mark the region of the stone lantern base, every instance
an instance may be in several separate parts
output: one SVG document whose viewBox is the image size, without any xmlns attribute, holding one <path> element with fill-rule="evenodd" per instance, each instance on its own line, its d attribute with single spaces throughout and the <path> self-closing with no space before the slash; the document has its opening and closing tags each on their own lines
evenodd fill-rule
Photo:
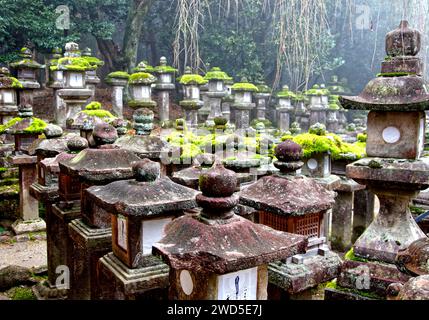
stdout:
<svg viewBox="0 0 429 320">
<path fill-rule="evenodd" d="M 105 300 L 125 300 L 150 299 L 167 299 L 168 295 L 169 277 L 169 267 L 159 259 L 153 256 L 147 256 L 145 262 L 146 266 L 135 269 L 130 269 L 111 252 L 100 259 L 98 265 L 98 283 L 100 287 L 100 299 Z"/>
</svg>

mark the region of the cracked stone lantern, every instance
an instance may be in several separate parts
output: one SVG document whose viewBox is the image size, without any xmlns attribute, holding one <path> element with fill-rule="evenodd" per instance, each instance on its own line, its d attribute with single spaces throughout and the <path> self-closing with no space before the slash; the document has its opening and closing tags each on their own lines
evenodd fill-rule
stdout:
<svg viewBox="0 0 429 320">
<path fill-rule="evenodd" d="M 102 299 L 135 299 L 139 297 L 150 295 L 150 291 L 165 292 L 169 282 L 169 267 L 158 258 L 152 255 L 152 245 L 163 238 L 165 226 L 177 217 L 183 215 L 185 211 L 196 207 L 195 197 L 199 192 L 172 182 L 169 178 L 160 176 L 160 165 L 147 159 L 133 164 L 134 179 L 130 180 L 114 182 L 105 186 L 88 188 L 85 194 L 86 198 L 98 209 L 110 214 L 112 218 L 112 251 L 99 260 L 98 273 Z"/>
<path fill-rule="evenodd" d="M 356 110 L 369 110 L 367 125 L 367 157 L 347 166 L 347 176 L 359 183 L 364 185 L 380 199 L 380 211 L 376 218 L 355 243 L 353 247 L 355 256 L 370 260 L 362 267 L 371 269 L 371 288 L 374 289 L 377 276 L 386 280 L 384 274 L 389 268 L 396 269 L 393 265 L 398 251 L 407 247 L 414 241 L 426 237 L 414 220 L 409 209 L 410 200 L 417 196 L 420 191 L 429 188 L 429 163 L 426 158 L 419 158 L 422 154 L 425 128 L 425 110 L 429 110 L 429 96 L 426 89 L 426 84 L 422 77 L 422 61 L 416 56 L 420 49 L 421 34 L 416 30 L 409 28 L 407 21 L 401 21 L 399 28 L 386 35 L 386 51 L 389 57 L 382 65 L 382 74 L 368 83 L 363 92 L 358 96 L 351 97 L 343 96 L 340 101 L 344 108 Z M 351 287 L 355 284 L 352 278 L 353 270 L 349 268 L 343 268 L 341 285 Z M 388 281 L 378 281 L 377 287 L 388 287 Z M 371 261 L 385 262 L 383 267 Z"/>
<path fill-rule="evenodd" d="M 276 107 L 277 113 L 277 123 L 278 127 L 281 132 L 287 132 L 290 128 L 291 119 L 292 111 L 295 109 L 292 105 L 292 101 L 295 96 L 295 94 L 289 90 L 289 86 L 285 85 L 280 92 L 278 92 L 276 96 L 278 100 L 278 103 Z"/>
<path fill-rule="evenodd" d="M 252 207 L 258 211 L 259 223 L 266 225 L 277 230 L 302 235 L 309 238 L 309 243 L 305 254 L 296 255 L 286 261 L 271 263 L 268 268 L 270 282 L 273 286 L 271 291 L 273 295 L 282 294 L 282 291 L 292 295 L 300 293 L 319 284 L 333 279 L 338 275 L 341 264 L 341 260 L 338 255 L 329 250 L 327 243 L 327 228 L 329 216 L 328 212 L 332 207 L 335 201 L 335 192 L 328 190 L 312 179 L 297 173 L 304 164 L 301 160 L 303 153 L 302 148 L 294 142 L 287 140 L 277 146 L 275 153 L 278 161 L 273 164 L 281 171 L 277 174 L 262 178 L 257 182 L 240 192 L 240 203 Z"/>
<path fill-rule="evenodd" d="M 174 148 L 166 141 L 155 135 L 151 135 L 153 128 L 154 112 L 146 108 L 137 109 L 133 114 L 133 125 L 136 135 L 123 135 L 113 144 L 116 146 L 134 153 L 140 158 L 145 159 L 145 158 L 160 163 L 161 167 L 161 173 L 164 177 L 167 173 L 167 166 L 170 162 L 170 154 L 177 154 L 180 152 L 179 148 Z"/>
<path fill-rule="evenodd" d="M 23 87 L 19 94 L 19 105 L 29 105 L 33 106 L 33 100 L 34 98 L 33 91 L 40 88 L 40 85 L 37 80 L 37 71 L 44 68 L 46 66 L 41 65 L 36 61 L 32 57 L 32 52 L 30 49 L 23 47 L 19 54 L 21 59 L 10 64 L 10 67 L 16 70 L 18 80 L 19 80 Z"/>
<path fill-rule="evenodd" d="M 234 193 L 237 183 L 236 173 L 226 169 L 220 164 L 215 164 L 211 169 L 203 173 L 200 178 L 200 188 L 203 193 L 196 196 L 197 203 L 203 209 L 200 213 L 193 215 L 186 215 L 174 220 L 166 226 L 164 238 L 153 245 L 153 254 L 160 256 L 170 267 L 170 287 L 169 298 L 183 300 L 262 300 L 267 299 L 268 274 L 267 265 L 272 262 L 288 258 L 299 253 L 304 253 L 307 241 L 304 236 L 290 234 L 274 230 L 268 227 L 254 223 L 234 214 L 233 209 L 238 203 L 238 196 Z"/>
<path fill-rule="evenodd" d="M 128 85 L 128 81 L 130 76 L 127 72 L 121 71 L 117 71 L 115 72 L 109 73 L 105 79 L 106 84 L 112 87 L 112 93 L 111 97 L 112 105 L 112 110 L 114 114 L 118 117 L 122 118 L 123 114 L 124 88 Z"/>
<path fill-rule="evenodd" d="M 134 109 L 144 108 L 148 108 L 152 110 L 158 106 L 156 102 L 152 100 L 152 85 L 156 83 L 157 79 L 156 77 L 146 71 L 138 71 L 138 72 L 131 74 L 128 80 L 128 84 L 131 95 L 131 100 L 128 101 L 128 106 Z M 139 69 L 135 70 L 149 70 L 143 65 L 139 64 Z"/>
<path fill-rule="evenodd" d="M 1 67 L 0 70 L 0 124 L 5 124 L 9 122 L 18 113 L 17 92 L 18 89 L 23 89 L 23 87 L 19 80 L 11 76 L 9 71 L 6 67 Z"/>
<path fill-rule="evenodd" d="M 87 47 L 82 52 L 82 58 L 88 62 L 92 67 L 85 72 L 85 78 L 86 88 L 90 90 L 91 90 L 92 94 L 91 97 L 87 100 L 87 104 L 94 100 L 96 85 L 100 83 L 100 79 L 97 74 L 97 69 L 102 66 L 104 65 L 104 61 L 103 61 L 98 58 L 94 56 L 92 56 L 92 51 L 91 49 Z"/>
<path fill-rule="evenodd" d="M 64 78 L 64 87 L 58 91 L 59 97 L 65 101 L 66 109 L 62 112 L 58 110 L 57 117 L 57 124 L 63 127 L 66 127 L 66 119 L 71 118 L 80 111 L 92 94 L 91 90 L 86 88 L 86 71 L 94 69 L 94 67 L 81 57 L 81 54 L 79 50 L 79 46 L 75 43 L 66 43 L 64 57 L 59 59 L 56 66 L 51 67 L 51 71 L 62 70 Z"/>
<path fill-rule="evenodd" d="M 265 83 L 261 81 L 256 84 L 259 92 L 255 92 L 254 95 L 256 106 L 256 119 L 259 120 L 266 120 L 267 114 L 267 108 L 268 102 L 271 96 L 271 88 L 268 87 Z"/>
<path fill-rule="evenodd" d="M 167 65 L 167 60 L 165 57 L 161 57 L 159 66 L 155 67 L 154 71 L 157 76 L 158 80 L 155 86 L 155 90 L 158 92 L 160 104 L 159 107 L 159 119 L 162 124 L 168 124 L 170 121 L 170 94 L 175 90 L 174 77 L 175 73 L 179 70 Z"/>
<path fill-rule="evenodd" d="M 201 75 L 196 74 L 192 74 L 191 68 L 187 67 L 184 74 L 180 79 L 180 84 L 182 84 L 184 88 L 184 98 L 179 104 L 184 110 L 186 123 L 188 128 L 196 128 L 198 124 L 198 111 L 204 104 L 202 100 L 200 100 L 200 87 L 208 83 Z"/>
<path fill-rule="evenodd" d="M 221 106 L 222 100 L 227 94 L 225 87 L 225 81 L 232 80 L 232 78 L 230 77 L 218 67 L 214 67 L 205 75 L 204 79 L 208 81 L 208 89 L 207 96 L 209 101 L 210 111 L 207 120 L 212 123 L 214 119 L 223 116 Z"/>
<path fill-rule="evenodd" d="M 328 107 L 328 101 L 329 91 L 323 87 L 318 85 L 314 85 L 311 89 L 304 93 L 309 97 L 310 103 L 309 107 L 310 113 L 309 126 L 319 123 L 326 125 L 326 111 Z"/>
<path fill-rule="evenodd" d="M 231 88 L 234 93 L 234 103 L 230 106 L 235 109 L 235 124 L 237 129 L 248 129 L 250 125 L 250 114 L 251 110 L 255 108 L 256 104 L 252 102 L 252 93 L 258 92 L 258 88 L 253 84 L 249 83 L 245 77 L 239 83 L 235 83 Z"/>
</svg>

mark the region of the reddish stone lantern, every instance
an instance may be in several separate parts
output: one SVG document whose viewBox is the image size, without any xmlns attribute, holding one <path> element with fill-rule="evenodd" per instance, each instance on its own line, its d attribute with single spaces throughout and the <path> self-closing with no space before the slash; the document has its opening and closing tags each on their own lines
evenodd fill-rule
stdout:
<svg viewBox="0 0 429 320">
<path fill-rule="evenodd" d="M 215 164 L 213 168 L 202 174 L 200 180 L 200 187 L 202 194 L 197 196 L 197 202 L 203 209 L 201 213 L 196 215 L 186 215 L 175 220 L 166 227 L 166 236 L 158 243 L 154 244 L 153 252 L 163 258 L 170 267 L 170 298 L 184 300 L 206 299 L 217 300 L 247 300 L 266 299 L 268 281 L 267 264 L 274 261 L 285 259 L 299 253 L 303 253 L 307 244 L 305 237 L 276 231 L 268 227 L 253 223 L 234 214 L 232 210 L 238 203 L 238 196 L 234 195 L 237 183 L 236 174 L 219 164 Z"/>
<path fill-rule="evenodd" d="M 85 196 L 89 202 L 93 203 L 95 208 L 108 212 L 112 215 L 112 244 L 113 252 L 103 257 L 99 263 L 100 284 L 103 289 L 102 298 L 107 299 L 117 298 L 128 299 L 135 298 L 154 289 L 165 289 L 168 285 L 168 267 L 158 259 L 151 255 L 152 245 L 164 236 L 164 227 L 175 218 L 183 214 L 185 210 L 196 207 L 195 196 L 199 193 L 192 189 L 176 184 L 166 177 L 160 177 L 160 167 L 158 163 L 145 159 L 134 165 L 135 180 L 118 181 L 102 187 L 94 187 L 87 189 Z M 120 274 L 115 270 L 121 270 Z"/>
</svg>

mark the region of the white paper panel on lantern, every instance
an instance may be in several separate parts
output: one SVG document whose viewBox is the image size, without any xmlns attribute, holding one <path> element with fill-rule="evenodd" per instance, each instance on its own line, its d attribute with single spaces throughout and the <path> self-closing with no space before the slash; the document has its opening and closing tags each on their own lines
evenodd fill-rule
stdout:
<svg viewBox="0 0 429 320">
<path fill-rule="evenodd" d="M 198 87 L 192 87 L 191 95 L 192 99 L 199 99 L 200 94 L 199 90 L 200 91 Z"/>
<path fill-rule="evenodd" d="M 236 272 L 223 275 L 217 277 L 218 291 L 218 300 L 257 300 L 257 268 L 253 268 L 251 269 L 243 270 Z"/>
<path fill-rule="evenodd" d="M 161 74 L 160 79 L 161 83 L 170 83 L 171 81 L 171 74 Z"/>
<path fill-rule="evenodd" d="M 172 218 L 167 218 L 163 219 L 159 219 L 143 221 L 142 224 L 142 235 L 143 251 L 143 255 L 148 255 L 152 253 L 152 245 L 160 240 L 164 237 L 164 229 L 167 224 L 172 221 Z"/>
<path fill-rule="evenodd" d="M 252 101 L 252 94 L 249 92 L 245 92 L 244 95 L 243 101 L 246 102 L 251 103 Z"/>
<path fill-rule="evenodd" d="M 420 156 L 424 148 L 425 132 L 425 119 L 421 117 L 420 121 L 418 137 L 418 153 Z M 429 266 L 429 261 L 428 264 Z"/>
<path fill-rule="evenodd" d="M 79 73 L 71 73 L 70 76 L 70 87 L 74 87 L 79 88 L 83 87 L 83 74 Z"/>
<path fill-rule="evenodd" d="M 324 174 L 325 176 L 329 174 L 330 172 L 330 160 L 328 155 L 325 155 L 324 158 Z"/>
<path fill-rule="evenodd" d="M 223 82 L 221 81 L 217 81 L 216 84 L 217 91 L 223 91 Z"/>
<path fill-rule="evenodd" d="M 10 91 L 4 91 L 3 94 L 3 103 L 12 103 L 14 102 L 13 93 Z"/>
<path fill-rule="evenodd" d="M 141 97 L 144 99 L 149 99 L 151 96 L 151 91 L 149 86 L 141 86 Z"/>
<path fill-rule="evenodd" d="M 60 81 L 63 80 L 63 71 L 55 71 L 56 77 L 56 79 Z"/>
<path fill-rule="evenodd" d="M 117 218 L 117 238 L 118 246 L 127 251 L 128 250 L 127 243 L 127 232 L 128 234 L 127 226 L 127 222 L 125 217 L 121 215 L 120 214 Z"/>
</svg>

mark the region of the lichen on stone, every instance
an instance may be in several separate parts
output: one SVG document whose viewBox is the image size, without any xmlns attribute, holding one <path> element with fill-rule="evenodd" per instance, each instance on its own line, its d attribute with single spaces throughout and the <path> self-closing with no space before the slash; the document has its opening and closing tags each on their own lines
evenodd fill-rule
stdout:
<svg viewBox="0 0 429 320">
<path fill-rule="evenodd" d="M 146 72 L 138 72 L 130 75 L 128 82 L 130 84 L 145 84 L 149 85 L 155 83 L 157 80 L 157 78 L 151 74 Z"/>
</svg>

